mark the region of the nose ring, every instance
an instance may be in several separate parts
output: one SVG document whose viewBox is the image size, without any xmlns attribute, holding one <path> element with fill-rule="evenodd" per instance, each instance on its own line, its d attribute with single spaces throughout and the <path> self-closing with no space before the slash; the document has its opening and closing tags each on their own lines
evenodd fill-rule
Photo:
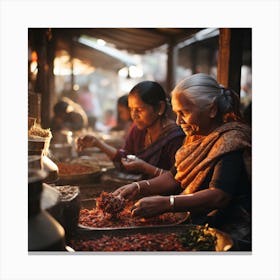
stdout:
<svg viewBox="0 0 280 280">
<path fill-rule="evenodd" d="M 182 120 L 180 120 L 180 124 L 183 124 L 185 122 Z"/>
</svg>

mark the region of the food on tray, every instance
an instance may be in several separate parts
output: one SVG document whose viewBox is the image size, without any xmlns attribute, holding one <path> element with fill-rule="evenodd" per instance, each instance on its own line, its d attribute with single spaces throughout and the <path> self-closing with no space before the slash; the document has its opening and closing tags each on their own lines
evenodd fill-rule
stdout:
<svg viewBox="0 0 280 280">
<path fill-rule="evenodd" d="M 215 249 L 217 238 L 215 232 L 208 231 L 208 228 L 197 226 L 192 226 L 183 233 L 139 233 L 122 236 L 103 235 L 102 237 L 92 240 L 72 240 L 71 245 L 75 251 L 215 251 Z M 199 238 L 193 238 L 193 235 L 197 236 Z M 186 240 L 190 240 L 189 244 Z"/>
<path fill-rule="evenodd" d="M 214 250 L 217 240 L 217 236 L 209 228 L 207 223 L 205 226 L 193 226 L 191 227 L 186 231 L 180 235 L 180 240 L 184 246 L 188 246 L 191 250 L 192 249 L 200 251 L 205 251 Z"/>
<path fill-rule="evenodd" d="M 96 167 L 97 166 L 101 168 L 106 168 L 111 169 L 109 168 L 114 168 L 114 164 L 113 163 L 106 154 L 102 153 L 96 153 L 92 156 L 81 156 L 77 158 L 72 160 L 71 163 L 83 164 L 84 165 Z"/>
<path fill-rule="evenodd" d="M 132 202 L 126 204 L 125 208 L 116 216 L 105 212 L 105 214 L 101 209 L 95 208 L 97 209 L 81 209 L 80 212 L 79 225 L 89 228 L 124 228 L 144 226 L 167 225 L 180 223 L 186 220 L 188 216 L 186 213 L 165 213 L 155 217 L 149 218 L 132 217 L 131 212 Z"/>
<path fill-rule="evenodd" d="M 109 158 L 107 160 L 106 157 L 108 156 L 101 154 L 97 154 L 91 157 L 87 156 L 83 156 L 76 158 L 71 161 L 71 163 L 80 164 L 96 168 L 96 167 L 103 168 L 113 168 L 114 166 L 112 162 Z"/>
<path fill-rule="evenodd" d="M 95 168 L 91 166 L 91 167 L 79 164 L 68 163 L 64 162 L 58 162 L 57 164 L 59 171 L 59 175 L 73 175 L 86 174 L 93 173 L 99 171 L 99 167 L 95 167 Z"/>
<path fill-rule="evenodd" d="M 103 191 L 100 196 L 100 197 L 96 199 L 96 203 L 97 209 L 99 209 L 106 213 L 109 213 L 113 215 L 117 215 L 119 213 L 124 209 L 125 205 L 125 200 L 124 198 L 120 196 L 116 196 L 111 193 L 105 192 Z"/>
</svg>

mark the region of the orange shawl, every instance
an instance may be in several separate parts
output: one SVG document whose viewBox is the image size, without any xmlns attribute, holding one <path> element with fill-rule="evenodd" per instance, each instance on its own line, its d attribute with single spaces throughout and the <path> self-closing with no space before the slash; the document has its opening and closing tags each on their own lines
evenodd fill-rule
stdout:
<svg viewBox="0 0 280 280">
<path fill-rule="evenodd" d="M 183 189 L 184 189 L 183 194 L 194 193 L 199 187 L 202 184 L 208 173 L 216 162 L 219 157 L 227 153 L 238 150 L 244 150 L 243 157 L 246 168 L 249 178 L 251 178 L 251 129 L 245 124 L 238 122 L 229 122 L 224 124 L 206 136 L 197 137 L 193 136 L 188 137 L 182 147 L 176 152 L 176 161 L 175 165 L 177 169 L 177 173 L 175 179 L 180 182 Z"/>
</svg>

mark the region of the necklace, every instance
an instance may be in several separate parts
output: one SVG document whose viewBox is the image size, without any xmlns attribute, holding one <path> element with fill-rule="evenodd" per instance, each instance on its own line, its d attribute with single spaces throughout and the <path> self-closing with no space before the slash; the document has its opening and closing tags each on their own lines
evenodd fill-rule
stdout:
<svg viewBox="0 0 280 280">
<path fill-rule="evenodd" d="M 144 147 L 146 148 L 150 146 L 152 143 L 152 138 L 150 133 L 148 130 L 146 131 L 145 140 Z"/>
<path fill-rule="evenodd" d="M 149 130 L 150 129 L 147 129 L 146 138 L 146 142 L 145 140 L 146 144 L 145 145 L 146 147 L 149 146 L 153 143 L 151 134 Z M 162 121 L 162 119 L 160 124 L 162 129 L 163 129 L 167 126 L 166 121 Z"/>
</svg>

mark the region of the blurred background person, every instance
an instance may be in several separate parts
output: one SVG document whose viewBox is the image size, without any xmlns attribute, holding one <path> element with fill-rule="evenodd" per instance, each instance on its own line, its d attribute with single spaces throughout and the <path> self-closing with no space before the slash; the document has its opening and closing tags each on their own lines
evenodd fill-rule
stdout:
<svg viewBox="0 0 280 280">
<path fill-rule="evenodd" d="M 77 103 L 81 105 L 87 116 L 88 120 L 88 127 L 94 130 L 95 128 L 96 121 L 97 119 L 95 114 L 97 114 L 98 109 L 97 109 L 95 104 L 96 102 L 96 98 L 92 92 L 89 89 L 87 85 L 83 86 L 82 86 L 77 95 Z"/>
<path fill-rule="evenodd" d="M 81 106 L 70 99 L 66 97 L 63 97 L 62 99 L 55 104 L 53 109 L 54 115 L 51 121 L 51 123 L 50 127 L 52 131 L 59 131 L 63 130 L 78 131 L 88 127 L 88 120 L 87 116 L 85 112 Z"/>
<path fill-rule="evenodd" d="M 127 136 L 131 128 L 133 123 L 131 118 L 130 111 L 128 105 L 128 94 L 127 94 L 118 98 L 117 105 L 117 114 L 118 112 L 117 121 L 117 125 L 110 130 L 113 131 L 124 131 L 125 135 L 125 137 Z"/>
<path fill-rule="evenodd" d="M 114 111 L 111 109 L 106 109 L 103 115 L 103 121 L 96 121 L 95 126 L 96 130 L 103 131 L 103 132 L 107 132 L 111 130 L 111 129 L 117 125 L 117 121 L 115 115 L 114 116 Z"/>
</svg>

